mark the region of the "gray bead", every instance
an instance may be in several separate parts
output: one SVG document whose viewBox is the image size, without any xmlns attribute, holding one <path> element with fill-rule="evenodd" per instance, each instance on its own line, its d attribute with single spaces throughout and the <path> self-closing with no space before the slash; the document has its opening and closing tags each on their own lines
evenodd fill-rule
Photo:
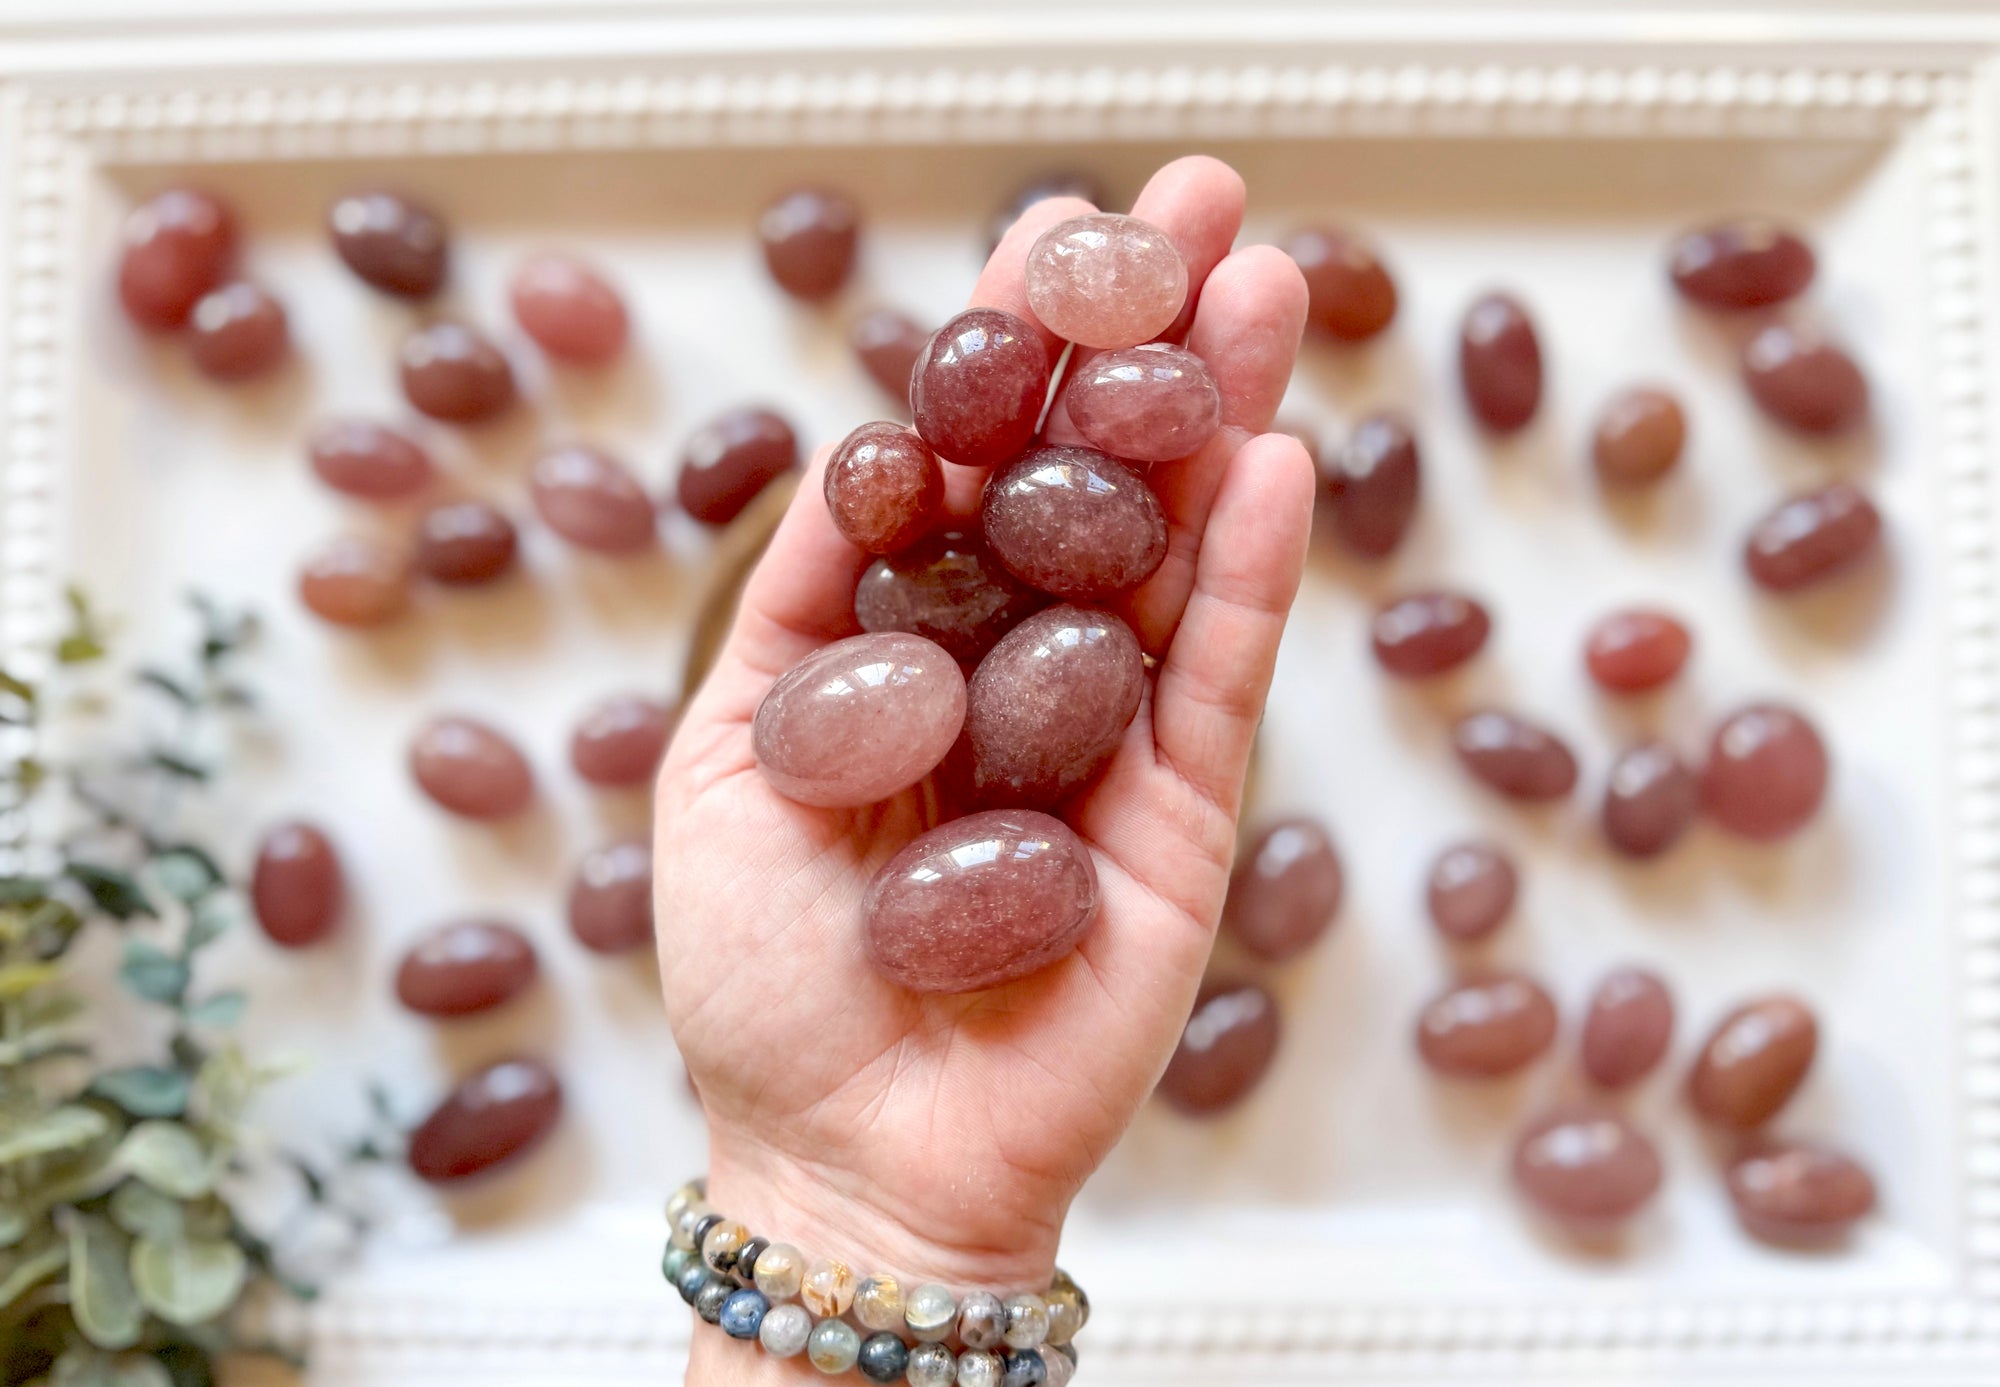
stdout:
<svg viewBox="0 0 2000 1387">
<path fill-rule="evenodd" d="M 1005 1306 L 998 1296 L 986 1291 L 971 1291 L 965 1296 L 960 1304 L 958 1334 L 965 1347 L 976 1350 L 993 1349 L 1003 1341 L 1007 1318 Z"/>
<path fill-rule="evenodd" d="M 1024 1293 L 1009 1297 L 1005 1303 L 1007 1317 L 1004 1338 L 1007 1345 L 1015 1349 L 1035 1349 L 1045 1340 L 1048 1328 L 1047 1306 L 1039 1295 Z"/>
<path fill-rule="evenodd" d="M 823 1319 L 813 1327 L 807 1342 L 807 1356 L 812 1365 L 822 1373 L 833 1375 L 845 1372 L 855 1366 L 860 1350 L 860 1336 L 855 1328 L 839 1319 Z"/>
<path fill-rule="evenodd" d="M 1050 1346 L 1042 1351 L 1045 1376 L 1044 1387 L 1068 1387 L 1075 1373 L 1075 1368 L 1070 1358 L 1059 1350 L 1059 1346 Z"/>
<path fill-rule="evenodd" d="M 951 1350 L 941 1343 L 920 1343 L 910 1351 L 905 1378 L 910 1387 L 954 1387 L 958 1362 Z"/>
<path fill-rule="evenodd" d="M 690 1259 L 676 1278 L 676 1290 L 685 1303 L 692 1305 L 701 1289 L 712 1279 L 712 1275 L 696 1253 L 689 1252 Z"/>
<path fill-rule="evenodd" d="M 862 1342 L 858 1358 L 858 1366 L 864 1377 L 875 1383 L 886 1384 L 902 1380 L 908 1364 L 909 1352 L 903 1341 L 894 1333 L 883 1332 L 872 1335 Z"/>
<path fill-rule="evenodd" d="M 1004 1366 L 1001 1359 L 992 1353 L 980 1351 L 967 1351 L 959 1355 L 957 1367 L 956 1387 L 1000 1387 Z"/>
<path fill-rule="evenodd" d="M 767 1311 L 760 1326 L 759 1339 L 765 1351 L 776 1358 L 788 1358 L 797 1355 L 805 1349 L 813 1324 L 811 1315 L 802 1306 L 795 1304 L 774 1305 Z"/>
<path fill-rule="evenodd" d="M 1005 1358 L 1001 1387 L 1044 1387 L 1046 1379 L 1046 1370 L 1042 1356 L 1035 1350 L 1031 1348 L 1011 1351 Z"/>
<path fill-rule="evenodd" d="M 714 1324 L 719 1322 L 723 1306 L 738 1288 L 726 1278 L 711 1275 L 696 1294 L 693 1304 L 698 1315 L 707 1323 Z"/>
</svg>

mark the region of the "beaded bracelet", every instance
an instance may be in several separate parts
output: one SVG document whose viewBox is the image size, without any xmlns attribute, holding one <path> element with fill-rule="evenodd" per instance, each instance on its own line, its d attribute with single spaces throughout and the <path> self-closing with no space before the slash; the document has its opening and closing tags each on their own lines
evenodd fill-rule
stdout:
<svg viewBox="0 0 2000 1387">
<path fill-rule="evenodd" d="M 856 1367 L 872 1383 L 906 1382 L 914 1387 L 1068 1387 L 1078 1356 L 1070 1341 L 1089 1319 L 1089 1298 L 1060 1267 L 1045 1294 L 1000 1295 L 974 1290 L 960 1299 L 938 1283 L 919 1284 L 905 1297 L 896 1278 L 884 1275 L 859 1280 L 843 1262 L 821 1258 L 809 1263 L 797 1247 L 757 1237 L 707 1204 L 705 1179 L 682 1186 L 666 1203 L 670 1237 L 661 1268 L 666 1278 L 700 1318 L 740 1340 L 757 1340 L 772 1357 L 790 1358 L 803 1352 L 818 1371 L 832 1376 Z M 851 1313 L 867 1336 L 843 1317 Z M 956 1337 L 962 1352 L 945 1342 Z"/>
</svg>

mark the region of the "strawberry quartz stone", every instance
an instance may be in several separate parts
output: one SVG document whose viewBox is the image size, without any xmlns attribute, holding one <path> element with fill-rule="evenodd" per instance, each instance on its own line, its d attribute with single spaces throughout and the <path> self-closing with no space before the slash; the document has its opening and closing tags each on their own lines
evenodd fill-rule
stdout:
<svg viewBox="0 0 2000 1387">
<path fill-rule="evenodd" d="M 1140 219 L 1120 214 L 1094 213 L 1065 220 L 1044 232 L 1029 251 L 1025 277 L 1028 302 L 1041 323 L 1058 336 L 1082 346 L 1106 349 L 1130 348 L 1158 337 L 1175 323 L 1188 294 L 1189 278 L 1185 261 L 1164 230 Z"/>
<path fill-rule="evenodd" d="M 1041 338 L 1029 324 L 1001 310 L 976 308 L 957 315 L 936 332 L 919 358 L 911 376 L 910 401 L 918 433 L 943 459 L 971 466 L 992 467 L 1019 455 L 1033 440 L 1050 386 L 1050 366 Z"/>
</svg>

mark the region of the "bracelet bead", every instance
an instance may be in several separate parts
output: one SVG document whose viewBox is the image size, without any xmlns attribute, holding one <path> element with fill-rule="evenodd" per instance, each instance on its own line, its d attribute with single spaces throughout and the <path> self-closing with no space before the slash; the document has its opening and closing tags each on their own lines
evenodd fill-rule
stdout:
<svg viewBox="0 0 2000 1387">
<path fill-rule="evenodd" d="M 715 1324 L 719 1322 L 723 1306 L 736 1289 L 729 1281 L 709 1273 L 696 1294 L 693 1303 L 696 1312 L 706 1323 Z"/>
<path fill-rule="evenodd" d="M 665 1251 L 662 1261 L 662 1274 L 668 1283 L 677 1285 L 681 1273 L 692 1256 L 690 1251 L 675 1246 L 670 1242 Z"/>
<path fill-rule="evenodd" d="M 718 1322 L 720 1326 L 730 1337 L 742 1340 L 750 1340 L 758 1338 L 762 1322 L 769 1308 L 768 1300 L 754 1289 L 738 1288 L 731 1293 L 723 1304 Z"/>
<path fill-rule="evenodd" d="M 1018 1350 L 1030 1350 L 1039 1346 L 1045 1339 L 1048 1326 L 1047 1309 L 1042 1297 L 1028 1292 L 1009 1297 L 1005 1302 L 1007 1321 L 1003 1337 L 1008 1347 Z"/>
<path fill-rule="evenodd" d="M 1053 1346 L 1042 1353 L 1045 1374 L 1044 1387 L 1067 1387 L 1074 1375 L 1075 1369 L 1073 1360 L 1062 1351 L 1059 1346 Z"/>
<path fill-rule="evenodd" d="M 710 1232 L 718 1225 L 727 1221 L 725 1217 L 706 1205 L 697 1205 L 690 1208 L 687 1216 L 695 1220 L 691 1232 L 693 1249 L 700 1253 Z"/>
<path fill-rule="evenodd" d="M 755 1286 L 773 1303 L 786 1301 L 800 1294 L 804 1271 L 804 1257 L 798 1248 L 788 1243 L 771 1243 L 760 1252 L 755 1262 Z"/>
<path fill-rule="evenodd" d="M 840 1374 L 854 1367 L 859 1356 L 860 1338 L 857 1330 L 840 1319 L 824 1318 L 814 1326 L 808 1337 L 806 1352 L 809 1360 L 816 1369 L 828 1375 Z"/>
<path fill-rule="evenodd" d="M 712 1271 L 723 1277 L 732 1279 L 741 1251 L 750 1239 L 749 1231 L 742 1223 L 725 1218 L 713 1224 L 702 1238 L 701 1247 L 703 1258 Z"/>
<path fill-rule="evenodd" d="M 861 1343 L 857 1363 L 862 1374 L 872 1382 L 887 1384 L 903 1380 L 909 1360 L 909 1349 L 895 1333 L 881 1332 L 872 1335 Z"/>
<path fill-rule="evenodd" d="M 901 1286 L 892 1276 L 872 1276 L 863 1280 L 856 1290 L 852 1307 L 855 1317 L 863 1327 L 876 1331 L 897 1331 L 903 1326 L 905 1309 Z"/>
<path fill-rule="evenodd" d="M 979 1350 L 968 1350 L 958 1356 L 956 1374 L 956 1387 L 999 1387 L 1004 1369 L 1002 1360 L 993 1353 Z"/>
<path fill-rule="evenodd" d="M 705 1198 L 705 1181 L 695 1180 L 684 1185 L 669 1197 L 666 1206 L 666 1220 L 670 1229 L 677 1227 L 684 1211 L 692 1204 Z"/>
<path fill-rule="evenodd" d="M 905 1376 L 909 1387 L 954 1387 L 957 1371 L 957 1356 L 943 1343 L 920 1343 L 910 1350 Z"/>
<path fill-rule="evenodd" d="M 685 1303 L 693 1305 L 697 1295 L 711 1278 L 711 1274 L 699 1258 L 689 1253 L 689 1259 L 676 1279 L 676 1290 Z"/>
<path fill-rule="evenodd" d="M 941 1341 L 949 1336 L 957 1319 L 959 1306 L 949 1289 L 935 1283 L 924 1283 L 911 1290 L 905 1305 L 904 1320 L 909 1330 L 919 1341 L 930 1342 Z"/>
<path fill-rule="evenodd" d="M 811 1314 L 798 1304 L 776 1304 L 765 1313 L 759 1332 L 759 1341 L 766 1352 L 777 1358 L 791 1358 L 804 1351 L 813 1326 Z"/>
<path fill-rule="evenodd" d="M 1000 1387 L 1046 1387 L 1046 1368 L 1042 1355 L 1033 1348 L 1014 1350 L 1005 1357 Z"/>
<path fill-rule="evenodd" d="M 966 1348 L 989 1351 L 1003 1342 L 1007 1321 L 1006 1307 L 999 1297 L 988 1291 L 977 1290 L 968 1293 L 961 1301 L 957 1328 L 959 1338 Z"/>
<path fill-rule="evenodd" d="M 736 1266 L 732 1274 L 738 1284 L 747 1287 L 755 1285 L 754 1271 L 758 1259 L 769 1244 L 768 1240 L 761 1237 L 752 1237 L 739 1253 Z"/>
<path fill-rule="evenodd" d="M 800 1293 L 803 1303 L 814 1315 L 823 1319 L 837 1317 L 846 1313 L 851 1306 L 856 1288 L 856 1280 L 850 1268 L 837 1260 L 821 1259 L 814 1262 L 802 1281 Z"/>
<path fill-rule="evenodd" d="M 1080 1287 L 1062 1268 L 1057 1268 L 1049 1290 L 1044 1297 L 1048 1312 L 1047 1343 L 1058 1345 L 1069 1343 L 1087 1322 L 1090 1308 L 1088 1298 Z"/>
<path fill-rule="evenodd" d="M 671 1237 L 675 1245 L 693 1251 L 698 1251 L 699 1244 L 696 1235 L 696 1231 L 702 1219 L 715 1212 L 703 1199 L 697 1198 L 685 1205 L 670 1229 Z"/>
</svg>

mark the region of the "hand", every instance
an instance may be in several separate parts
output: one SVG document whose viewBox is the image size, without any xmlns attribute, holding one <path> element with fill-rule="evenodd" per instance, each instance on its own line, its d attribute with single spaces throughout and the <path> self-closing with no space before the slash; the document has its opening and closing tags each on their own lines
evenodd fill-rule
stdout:
<svg viewBox="0 0 2000 1387">
<path fill-rule="evenodd" d="M 659 776 L 656 819 L 657 932 L 668 1016 L 708 1115 L 711 1204 L 765 1236 L 903 1280 L 1012 1292 L 1048 1282 L 1068 1204 L 1132 1120 L 1175 1047 L 1209 954 L 1233 852 L 1243 776 L 1306 549 L 1315 477 L 1299 443 L 1265 431 L 1285 389 L 1303 327 L 1307 292 L 1294 264 L 1271 246 L 1230 250 L 1242 218 L 1245 185 L 1225 163 L 1190 156 L 1156 172 L 1132 211 L 1166 230 L 1188 260 L 1195 311 L 1186 341 L 1208 363 L 1222 391 L 1222 430 L 1197 456 L 1150 469 L 1171 533 L 1164 565 L 1119 607 L 1160 667 L 1109 768 L 1058 811 L 1090 847 L 1101 886 L 1101 914 L 1074 954 L 1044 971 L 987 993 L 912 995 L 874 973 L 862 944 L 862 898 L 873 873 L 930 823 L 917 791 L 853 811 L 809 808 L 776 795 L 753 763 L 751 720 L 773 681 L 812 649 L 856 632 L 851 593 L 868 559 L 834 529 L 823 501 L 820 452 L 747 585 L 728 641 L 683 719 Z M 1094 208 L 1073 198 L 1034 204 L 996 248 L 970 300 L 1033 320 L 1024 289 L 1025 255 L 1043 229 Z M 717 1334 L 697 1333 L 689 1380 L 811 1375 L 803 1359 L 774 1362 Z M 951 512 L 975 525 L 981 472 L 947 464 Z M 1046 427 L 1050 442 L 1081 442 L 1058 405 Z"/>
</svg>

